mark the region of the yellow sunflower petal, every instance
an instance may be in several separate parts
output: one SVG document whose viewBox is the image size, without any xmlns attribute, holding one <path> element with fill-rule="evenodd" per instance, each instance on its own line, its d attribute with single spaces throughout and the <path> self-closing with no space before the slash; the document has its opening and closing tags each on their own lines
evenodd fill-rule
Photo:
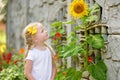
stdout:
<svg viewBox="0 0 120 80">
<path fill-rule="evenodd" d="M 74 18 L 75 19 L 82 18 L 83 16 L 88 15 L 88 7 L 86 3 L 82 0 L 75 0 L 70 4 L 69 8 L 69 12 Z"/>
</svg>

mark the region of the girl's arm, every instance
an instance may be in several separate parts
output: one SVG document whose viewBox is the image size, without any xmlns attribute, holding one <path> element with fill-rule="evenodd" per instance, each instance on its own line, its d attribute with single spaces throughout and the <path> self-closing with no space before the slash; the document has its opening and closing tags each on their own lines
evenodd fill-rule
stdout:
<svg viewBox="0 0 120 80">
<path fill-rule="evenodd" d="M 26 60 L 25 63 L 25 74 L 28 80 L 35 80 L 31 73 L 32 69 L 32 64 L 33 64 L 32 60 Z"/>
<path fill-rule="evenodd" d="M 53 57 L 52 59 L 52 75 L 51 80 L 54 80 L 55 76 L 57 71 L 55 63 Z"/>
</svg>

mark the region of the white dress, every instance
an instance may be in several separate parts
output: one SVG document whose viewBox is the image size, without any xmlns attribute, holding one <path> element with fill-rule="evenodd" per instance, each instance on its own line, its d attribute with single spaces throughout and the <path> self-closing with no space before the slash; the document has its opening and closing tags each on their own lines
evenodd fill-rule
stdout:
<svg viewBox="0 0 120 80">
<path fill-rule="evenodd" d="M 34 48 L 30 50 L 29 49 L 28 55 L 25 60 L 28 59 L 33 61 L 32 70 L 32 74 L 35 79 L 36 80 L 50 80 L 52 73 L 52 58 L 51 53 L 49 49 L 49 48 L 46 47 L 46 49 L 44 51 L 36 49 L 37 48 Z"/>
</svg>

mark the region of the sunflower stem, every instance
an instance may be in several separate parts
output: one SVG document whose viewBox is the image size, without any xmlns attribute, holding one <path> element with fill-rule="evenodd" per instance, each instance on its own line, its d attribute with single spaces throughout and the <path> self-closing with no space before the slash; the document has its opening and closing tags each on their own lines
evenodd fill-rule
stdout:
<svg viewBox="0 0 120 80">
<path fill-rule="evenodd" d="M 85 41 L 86 39 L 85 44 L 86 42 L 85 47 L 86 52 L 84 56 L 85 58 L 84 66 L 84 70 L 87 70 L 88 64 L 88 46 L 87 39 L 88 35 L 87 31 L 87 27 L 85 26 L 84 30 L 85 28 Z"/>
</svg>

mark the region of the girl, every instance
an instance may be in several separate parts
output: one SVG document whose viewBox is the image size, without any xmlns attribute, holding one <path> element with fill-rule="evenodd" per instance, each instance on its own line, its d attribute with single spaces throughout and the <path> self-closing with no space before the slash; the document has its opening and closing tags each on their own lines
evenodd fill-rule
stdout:
<svg viewBox="0 0 120 80">
<path fill-rule="evenodd" d="M 52 57 L 53 53 L 52 55 L 53 52 L 50 47 L 46 44 L 45 45 L 45 41 L 49 38 L 48 34 L 46 30 L 41 23 L 36 22 L 34 23 L 29 24 L 26 28 L 25 26 L 25 30 L 24 28 L 23 33 L 26 45 L 27 45 L 27 49 L 28 49 L 26 53 L 25 62 L 25 74 L 28 80 L 54 80 L 56 73 L 56 69 L 55 64 Z"/>
</svg>

